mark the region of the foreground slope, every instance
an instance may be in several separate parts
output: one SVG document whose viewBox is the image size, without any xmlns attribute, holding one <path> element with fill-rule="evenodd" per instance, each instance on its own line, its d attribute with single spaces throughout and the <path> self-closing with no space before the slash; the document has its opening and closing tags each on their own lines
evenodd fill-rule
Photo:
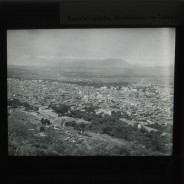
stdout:
<svg viewBox="0 0 184 184">
<path fill-rule="evenodd" d="M 132 142 L 127 141 L 122 139 L 115 138 L 105 134 L 100 134 L 93 132 L 87 131 L 81 132 L 76 130 L 72 127 L 68 126 L 55 126 L 51 125 L 45 127 L 45 131 L 40 131 L 41 123 L 39 117 L 34 115 L 30 113 L 17 108 L 18 109 L 12 109 L 10 114 L 8 118 L 8 138 L 9 143 L 8 146 L 9 155 L 28 156 L 52 156 L 73 155 L 77 156 L 80 155 L 85 156 L 102 155 L 100 156 L 109 155 L 119 155 L 123 156 L 144 155 L 164 155 L 158 152 L 152 152 L 148 149 L 147 149 L 142 145 L 136 145 Z"/>
</svg>

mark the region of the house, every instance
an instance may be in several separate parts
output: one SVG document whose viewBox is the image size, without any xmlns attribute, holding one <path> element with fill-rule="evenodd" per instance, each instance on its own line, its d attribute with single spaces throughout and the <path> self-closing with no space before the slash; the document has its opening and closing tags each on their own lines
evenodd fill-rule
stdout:
<svg viewBox="0 0 184 184">
<path fill-rule="evenodd" d="M 154 124 L 154 122 L 150 120 L 146 120 L 148 124 Z"/>
<path fill-rule="evenodd" d="M 142 126 L 143 125 L 138 124 L 138 128 L 139 130 Z"/>
<path fill-rule="evenodd" d="M 103 86 L 103 87 L 100 88 L 102 89 L 107 89 L 107 86 Z"/>
<path fill-rule="evenodd" d="M 152 131 L 157 132 L 158 130 L 147 126 L 143 125 L 144 128 L 150 132 Z"/>
<path fill-rule="evenodd" d="M 133 127 L 134 123 L 134 122 L 125 118 L 120 118 L 121 121 L 128 124 L 128 125 L 132 125 Z"/>
<path fill-rule="evenodd" d="M 137 92 L 137 89 L 136 88 L 132 88 L 131 91 L 133 92 Z"/>
<path fill-rule="evenodd" d="M 99 109 L 94 111 L 96 111 L 96 114 L 101 114 L 99 113 L 107 114 L 111 116 L 111 110 L 105 109 Z"/>
</svg>

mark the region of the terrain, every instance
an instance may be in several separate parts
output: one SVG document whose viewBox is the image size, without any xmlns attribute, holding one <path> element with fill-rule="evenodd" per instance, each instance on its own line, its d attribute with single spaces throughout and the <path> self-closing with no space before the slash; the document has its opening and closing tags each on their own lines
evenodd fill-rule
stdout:
<svg viewBox="0 0 184 184">
<path fill-rule="evenodd" d="M 18 155 L 21 156 L 56 156 L 67 155 L 84 156 L 98 156 L 96 155 L 103 156 L 107 155 L 116 156 L 135 156 L 139 154 L 141 156 L 168 155 L 158 151 L 152 152 L 148 149 L 145 149 L 145 146 L 141 144 L 135 144 L 134 141 L 129 141 L 112 137 L 106 134 L 101 134 L 89 131 L 80 131 L 76 130 L 72 127 L 68 126 L 62 126 L 59 124 L 52 124 L 51 126 L 47 126 L 45 132 L 40 132 L 41 123 L 39 118 L 45 117 L 43 113 L 37 116 L 20 108 L 12 109 L 9 117 L 8 118 L 9 155 L 14 156 Z M 55 117 L 51 117 L 55 119 Z"/>
<path fill-rule="evenodd" d="M 161 85 L 170 85 L 174 86 L 174 66 L 165 67 L 163 66 L 148 67 L 140 66 L 131 66 L 128 62 L 123 61 L 124 67 L 118 67 L 122 61 L 118 60 L 113 61 L 115 64 L 110 68 L 110 60 L 106 61 L 102 60 L 100 65 L 96 60 L 95 64 L 91 64 L 90 59 L 86 65 L 85 61 L 81 61 L 78 63 L 73 62 L 67 63 L 67 62 L 60 64 L 53 64 L 41 66 L 19 66 L 9 65 L 7 74 L 8 78 L 27 79 L 32 80 L 34 79 L 39 80 L 50 80 L 75 83 L 82 82 L 88 82 L 87 86 L 92 83 L 104 85 L 109 84 L 114 85 L 112 84 L 129 83 L 140 83 L 144 79 L 153 83 Z M 107 65 L 104 64 L 107 62 Z"/>
<path fill-rule="evenodd" d="M 8 147 L 9 155 L 20 156 L 60 156 L 64 155 L 77 156 L 94 156 L 98 155 L 102 156 L 106 155 L 115 156 L 163 156 L 172 154 L 172 123 L 165 125 L 160 124 L 161 118 L 157 117 L 159 114 L 163 119 L 166 117 L 171 119 L 167 121 L 172 122 L 171 106 L 172 100 L 173 81 L 174 77 L 169 75 L 162 76 L 164 71 L 162 67 L 149 68 L 139 67 L 135 69 L 124 60 L 124 68 L 118 68 L 120 60 L 114 60 L 114 67 L 109 67 L 111 60 L 108 60 L 105 68 L 103 62 L 99 63 L 93 61 L 93 65 L 89 64 L 84 65 L 84 61 L 81 61 L 77 66 L 73 62 L 73 67 L 66 64 L 49 66 L 8 66 L 8 80 L 10 79 L 8 86 Z M 103 109 L 107 110 L 110 104 L 112 110 L 121 107 L 119 110 L 122 114 L 115 113 L 110 115 L 101 113 L 97 114 L 95 110 Z M 157 123 L 146 125 L 144 124 L 150 115 Z M 141 91 L 133 91 L 132 83 L 134 86 L 142 84 Z M 145 120 L 134 120 L 136 115 Z M 139 100 L 144 105 L 137 106 Z M 129 110 L 133 114 L 131 115 L 126 115 Z M 62 111 L 57 109 L 60 103 Z M 161 89 L 164 91 L 159 93 L 157 89 Z M 68 108 L 69 103 L 74 109 Z M 138 123 L 143 123 L 140 128 Z M 169 117 L 161 113 L 165 112 Z M 111 95 L 107 93 L 110 89 Z M 145 104 L 149 107 L 144 108 Z M 47 120 L 48 124 L 43 123 Z M 31 105 L 26 103 L 30 101 Z M 99 107 L 96 109 L 95 104 Z M 139 111 L 137 115 L 135 111 Z M 158 95 L 163 94 L 163 96 Z"/>
</svg>

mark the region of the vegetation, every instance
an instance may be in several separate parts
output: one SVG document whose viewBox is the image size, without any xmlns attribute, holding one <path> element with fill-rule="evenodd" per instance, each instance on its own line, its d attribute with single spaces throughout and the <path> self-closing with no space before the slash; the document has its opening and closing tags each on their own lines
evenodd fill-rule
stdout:
<svg viewBox="0 0 184 184">
<path fill-rule="evenodd" d="M 101 114 L 97 115 L 93 113 L 94 114 L 86 113 L 88 112 L 75 111 L 71 111 L 71 116 L 77 118 L 82 118 L 87 121 L 91 121 L 91 124 L 77 124 L 74 122 L 69 122 L 65 125 L 67 126 L 71 126 L 75 128 L 73 129 L 85 131 L 86 130 L 94 132 L 106 134 L 110 136 L 118 138 L 128 140 L 126 141 L 131 141 L 144 145 L 147 149 L 151 149 L 153 151 L 159 151 L 164 153 L 168 153 L 169 152 L 169 148 L 166 144 L 171 141 L 171 137 L 169 135 L 165 136 L 161 136 L 161 131 L 156 132 L 152 131 L 150 132 L 144 128 L 142 128 L 138 129 L 138 127 L 136 123 L 133 127 L 132 125 L 128 125 L 125 123 L 119 120 L 118 116 L 113 116 L 115 117 L 107 116 L 109 115 L 103 117 Z"/>
<path fill-rule="evenodd" d="M 32 110 L 38 111 L 40 109 L 37 107 L 33 107 L 35 106 L 31 105 L 27 102 L 21 102 L 19 99 L 15 98 L 14 99 L 10 99 L 12 100 L 8 99 L 8 106 L 11 106 L 13 108 L 21 107 L 25 107 L 26 112 L 27 111 Z"/>
<path fill-rule="evenodd" d="M 40 126 L 40 129 L 37 129 L 37 124 L 32 124 L 25 115 L 20 113 L 17 111 L 12 113 L 9 117 L 8 126 L 8 147 L 9 155 L 17 156 L 49 156 L 72 155 L 126 155 L 130 155 L 130 151 L 127 147 L 115 145 L 111 145 L 107 142 L 99 141 L 98 140 L 94 141 L 89 139 L 93 148 L 91 150 L 86 147 L 86 143 L 82 140 L 77 140 L 76 138 L 76 143 L 72 143 L 64 140 L 62 131 L 56 131 L 51 128 L 42 128 L 45 126 Z M 46 135 L 43 137 L 38 135 L 42 131 Z M 23 119 L 27 119 L 25 123 Z M 19 117 L 22 116 L 22 118 Z"/>
<path fill-rule="evenodd" d="M 131 151 L 121 147 L 113 147 L 110 152 L 106 150 L 107 144 L 105 147 L 102 143 L 98 153 L 99 148 L 94 148 L 94 150 L 89 153 L 89 150 L 85 152 L 84 150 L 77 148 L 73 150 L 73 148 L 66 147 L 65 142 L 55 144 L 54 136 L 57 142 L 58 140 L 56 132 L 46 129 L 44 125 L 51 125 L 51 122 L 47 119 L 42 118 L 40 121 L 42 126 L 38 130 L 38 132 L 45 132 L 49 133 L 50 137 L 47 135 L 47 140 L 52 145 L 47 145 L 46 139 L 43 144 L 41 137 L 39 141 L 32 134 L 27 132 L 27 125 L 19 121 L 20 118 L 16 118 L 10 125 L 9 130 L 9 154 L 11 155 L 15 154 L 16 155 L 44 155 L 51 154 L 55 155 L 62 154 L 66 154 L 70 153 L 82 155 L 89 154 L 93 154 L 106 155 L 111 154 L 109 153 L 124 155 L 122 154 L 128 155 L 133 154 L 144 155 L 148 155 L 153 152 L 158 155 L 160 153 L 169 154 L 172 148 L 170 143 L 172 139 L 171 134 L 172 126 L 167 124 L 167 126 L 156 123 L 148 126 L 154 128 L 158 130 L 157 132 L 153 131 L 150 132 L 144 128 L 138 129 L 138 125 L 136 124 L 133 126 L 129 125 L 122 121 L 118 119 L 122 117 L 127 118 L 126 113 L 122 115 L 117 112 L 112 113 L 112 116 L 102 114 L 96 114 L 95 111 L 98 108 L 94 106 L 85 107 L 85 111 L 82 112 L 78 110 L 71 110 L 69 106 L 62 104 L 58 106 L 50 106 L 54 111 L 60 115 L 66 114 L 70 110 L 69 116 L 76 118 L 83 119 L 92 122 L 89 124 L 77 123 L 74 121 L 70 122 L 66 122 L 65 126 L 69 126 L 74 128 L 74 130 L 81 131 L 89 131 L 108 135 L 117 138 L 132 142 L 134 142 L 134 145 L 144 145 L 146 147 L 141 149 L 141 146 L 136 147 Z M 39 107 L 34 107 L 27 102 L 22 102 L 18 99 L 8 100 L 8 106 L 15 108 L 22 106 L 25 107 L 25 110 L 39 110 Z M 42 151 L 44 146 L 48 147 L 47 151 Z M 30 140 L 26 144 L 21 141 L 23 140 Z M 162 132 L 169 133 L 163 136 L 162 137 Z M 8 118 L 13 118 L 10 113 Z M 29 126 L 34 126 L 30 122 Z M 54 154 L 51 150 L 55 150 Z M 60 150 L 62 146 L 63 150 Z M 37 146 L 32 146 L 37 144 Z M 98 147 L 100 144 L 98 142 Z"/>
<path fill-rule="evenodd" d="M 157 123 L 153 123 L 155 124 L 146 125 L 152 128 L 154 128 L 160 131 L 170 133 L 172 132 L 172 125 L 169 124 L 165 125 L 161 125 Z"/>
<path fill-rule="evenodd" d="M 91 86 L 97 88 L 103 87 L 106 86 L 108 88 L 113 87 L 117 87 L 115 88 L 119 89 L 123 86 L 127 86 L 130 84 L 127 82 L 94 82 L 88 81 L 90 82 L 85 81 L 87 82 L 79 81 L 74 81 L 76 82 L 68 81 L 61 81 L 64 82 L 72 84 L 76 84 L 82 86 Z"/>
<path fill-rule="evenodd" d="M 62 104 L 58 105 L 60 106 L 54 106 L 56 105 L 51 106 L 51 107 L 55 112 L 59 114 L 63 114 L 68 112 L 69 109 L 70 111 L 70 107 L 66 105 Z"/>
<path fill-rule="evenodd" d="M 41 121 L 42 125 L 51 125 L 51 122 L 47 119 L 42 118 L 40 121 Z"/>
<path fill-rule="evenodd" d="M 11 99 L 13 100 L 8 99 L 8 106 L 12 106 L 13 108 L 17 108 L 19 106 L 23 106 L 23 103 L 18 99 Z"/>
</svg>

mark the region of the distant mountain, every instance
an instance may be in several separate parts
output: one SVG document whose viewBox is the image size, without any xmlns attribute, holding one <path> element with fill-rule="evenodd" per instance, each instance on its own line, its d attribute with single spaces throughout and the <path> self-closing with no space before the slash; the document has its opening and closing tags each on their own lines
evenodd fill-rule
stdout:
<svg viewBox="0 0 184 184">
<path fill-rule="evenodd" d="M 89 59 L 84 60 L 76 59 L 63 59 L 61 60 L 54 60 L 49 62 L 45 62 L 45 63 L 41 65 L 25 66 L 8 66 L 8 68 L 15 68 L 39 70 L 48 70 L 73 73 L 73 72 L 80 73 L 88 73 L 92 75 L 98 74 L 102 75 L 111 76 L 125 76 L 123 75 L 130 76 L 174 76 L 174 65 L 164 66 L 152 66 L 146 67 L 148 66 L 133 65 L 126 61 L 122 59 L 99 59 L 101 60 Z"/>
<path fill-rule="evenodd" d="M 58 61 L 57 66 L 60 67 L 58 66 L 63 67 L 63 66 L 65 67 L 82 68 L 130 68 L 131 66 L 127 61 L 120 59 L 106 59 L 102 60 L 86 59 L 88 60 L 84 60 L 68 61 L 62 61 L 60 64 Z"/>
<path fill-rule="evenodd" d="M 146 67 L 141 66 L 137 66 L 134 70 L 136 75 L 142 74 L 141 75 L 157 76 L 174 76 L 174 65 L 170 65 L 168 66 L 150 66 L 148 67 L 144 66 Z"/>
</svg>

